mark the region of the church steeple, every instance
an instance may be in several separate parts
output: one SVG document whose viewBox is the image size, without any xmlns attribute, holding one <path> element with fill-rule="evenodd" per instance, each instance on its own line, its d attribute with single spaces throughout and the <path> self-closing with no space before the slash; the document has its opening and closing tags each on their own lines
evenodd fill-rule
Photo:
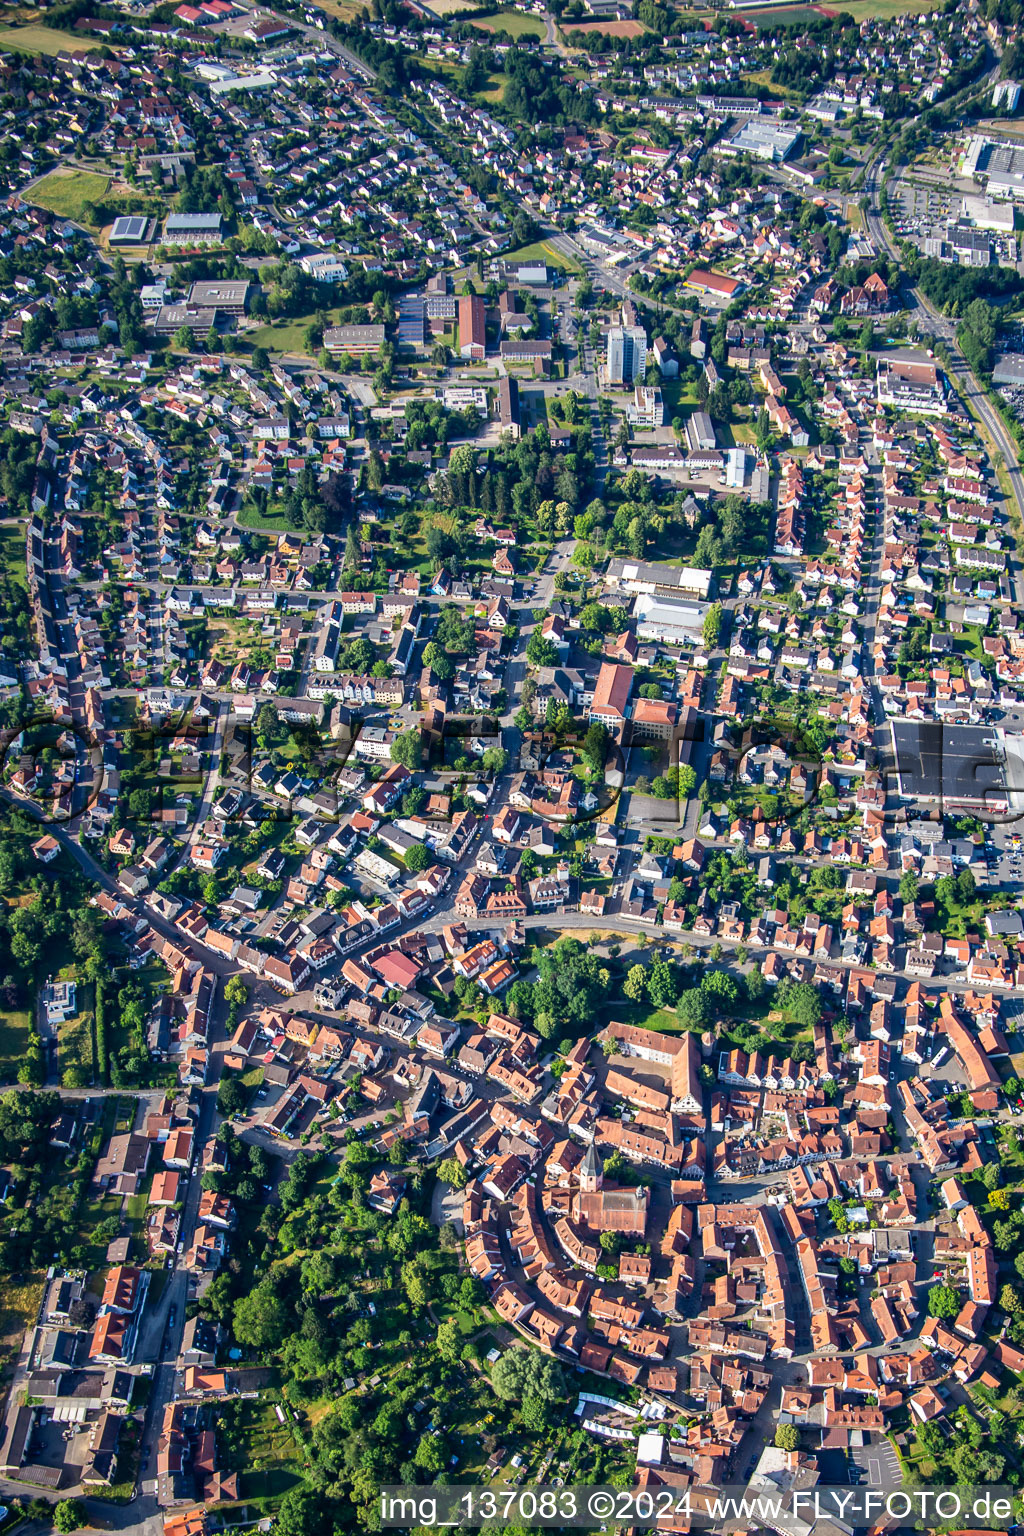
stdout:
<svg viewBox="0 0 1024 1536">
<path fill-rule="evenodd" d="M 588 1147 L 581 1167 L 579 1176 L 580 1188 L 583 1193 L 593 1193 L 601 1189 L 603 1182 L 603 1166 L 601 1158 L 597 1153 L 595 1144 L 592 1142 Z"/>
</svg>

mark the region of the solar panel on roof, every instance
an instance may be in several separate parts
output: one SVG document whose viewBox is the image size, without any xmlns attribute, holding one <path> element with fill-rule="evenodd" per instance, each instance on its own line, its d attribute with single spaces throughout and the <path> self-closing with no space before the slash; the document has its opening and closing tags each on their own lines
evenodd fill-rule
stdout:
<svg viewBox="0 0 1024 1536">
<path fill-rule="evenodd" d="M 111 232 L 111 240 L 121 240 L 140 241 L 144 238 L 147 221 L 145 217 L 131 216 L 120 216 L 114 222 Z"/>
</svg>

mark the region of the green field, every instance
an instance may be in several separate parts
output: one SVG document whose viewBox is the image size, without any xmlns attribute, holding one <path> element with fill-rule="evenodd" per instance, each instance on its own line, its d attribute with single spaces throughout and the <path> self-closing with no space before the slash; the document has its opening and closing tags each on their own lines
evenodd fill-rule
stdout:
<svg viewBox="0 0 1024 1536">
<path fill-rule="evenodd" d="M 253 507 L 245 507 L 239 511 L 236 519 L 239 526 L 258 531 L 266 531 L 276 533 L 288 532 L 293 531 L 285 516 L 283 509 L 278 512 L 262 516 Z"/>
<path fill-rule="evenodd" d="M 544 23 L 539 17 L 514 10 L 504 10 L 490 16 L 473 21 L 474 26 L 493 32 L 503 31 L 515 38 L 529 36 L 541 39 L 547 34 Z"/>
<path fill-rule="evenodd" d="M 579 274 L 581 269 L 572 259 L 564 255 L 548 241 L 542 240 L 523 246 L 504 254 L 503 260 L 525 264 L 543 261 L 549 266 L 564 273 Z"/>
<path fill-rule="evenodd" d="M 0 1081 L 7 1083 L 16 1083 L 18 1070 L 24 1060 L 32 1024 L 32 1015 L 28 1010 L 0 1011 Z"/>
<path fill-rule="evenodd" d="M 76 170 L 56 170 L 47 175 L 26 194 L 26 200 L 48 209 L 62 217 L 84 223 L 83 210 L 86 204 L 101 201 L 107 192 L 110 185 L 109 178 L 98 174 Z"/>
<path fill-rule="evenodd" d="M 81 36 L 65 33 L 46 26 L 33 24 L 28 26 L 4 28 L 0 29 L 0 50 L 13 50 L 29 54 L 55 56 L 62 52 L 93 50 L 101 46 L 101 41 L 85 35 Z"/>
</svg>

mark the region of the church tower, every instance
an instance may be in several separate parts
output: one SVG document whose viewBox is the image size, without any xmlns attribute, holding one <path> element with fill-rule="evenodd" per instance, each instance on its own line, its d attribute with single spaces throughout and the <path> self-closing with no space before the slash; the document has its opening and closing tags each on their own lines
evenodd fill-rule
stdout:
<svg viewBox="0 0 1024 1536">
<path fill-rule="evenodd" d="M 593 1141 L 588 1148 L 581 1166 L 579 1177 L 580 1189 L 582 1193 L 593 1193 L 599 1191 L 603 1184 L 603 1166 Z"/>
</svg>

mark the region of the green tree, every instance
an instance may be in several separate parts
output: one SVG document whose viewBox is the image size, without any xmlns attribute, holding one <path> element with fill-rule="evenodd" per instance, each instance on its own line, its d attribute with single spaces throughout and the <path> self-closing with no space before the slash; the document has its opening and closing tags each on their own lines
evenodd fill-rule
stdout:
<svg viewBox="0 0 1024 1536">
<path fill-rule="evenodd" d="M 713 1016 L 713 1006 L 707 994 L 701 988 L 692 988 L 683 991 L 680 995 L 676 1007 L 677 1014 L 686 1029 L 696 1032 L 702 1031 L 711 1023 Z"/>
<path fill-rule="evenodd" d="M 641 1002 L 646 994 L 647 986 L 647 972 L 645 967 L 638 963 L 630 968 L 625 977 L 622 984 L 622 990 L 625 997 L 633 1002 Z"/>
<path fill-rule="evenodd" d="M 717 645 L 721 630 L 723 610 L 721 603 L 716 602 L 711 605 L 705 616 L 702 627 L 702 637 L 704 645 L 708 650 L 713 650 Z M 713 560 L 706 563 L 713 564 Z"/>
<path fill-rule="evenodd" d="M 790 1452 L 798 1450 L 800 1446 L 800 1432 L 796 1425 L 789 1423 L 779 1423 L 775 1430 L 774 1443 L 777 1448 Z"/>
<path fill-rule="evenodd" d="M 84 1506 L 79 1500 L 70 1498 L 58 1501 L 53 1509 L 53 1524 L 56 1531 L 62 1533 L 71 1533 L 84 1526 L 87 1518 Z"/>
<path fill-rule="evenodd" d="M 960 1292 L 953 1287 L 945 1284 L 936 1284 L 928 1291 L 927 1308 L 929 1315 L 946 1320 L 956 1317 L 961 1309 L 961 1299 Z"/>
<path fill-rule="evenodd" d="M 433 860 L 429 851 L 424 844 L 416 842 L 405 854 L 404 860 L 407 870 L 415 874 L 421 873 L 432 865 Z"/>
<path fill-rule="evenodd" d="M 420 767 L 422 759 L 422 737 L 419 727 L 413 727 L 395 737 L 391 744 L 390 753 L 392 762 L 400 764 L 413 772 Z"/>
<path fill-rule="evenodd" d="M 283 1343 L 290 1321 L 288 1308 L 276 1289 L 273 1280 L 267 1275 L 255 1288 L 235 1302 L 233 1316 L 233 1332 L 238 1343 L 258 1353 L 273 1351 Z"/>
<path fill-rule="evenodd" d="M 224 998 L 232 1007 L 243 1007 L 248 1000 L 248 987 L 243 977 L 238 973 L 229 978 L 224 987 Z"/>
<path fill-rule="evenodd" d="M 464 1167 L 456 1158 L 452 1157 L 441 1161 L 437 1169 L 437 1174 L 440 1179 L 456 1190 L 464 1189 L 468 1181 L 468 1176 Z"/>
</svg>

